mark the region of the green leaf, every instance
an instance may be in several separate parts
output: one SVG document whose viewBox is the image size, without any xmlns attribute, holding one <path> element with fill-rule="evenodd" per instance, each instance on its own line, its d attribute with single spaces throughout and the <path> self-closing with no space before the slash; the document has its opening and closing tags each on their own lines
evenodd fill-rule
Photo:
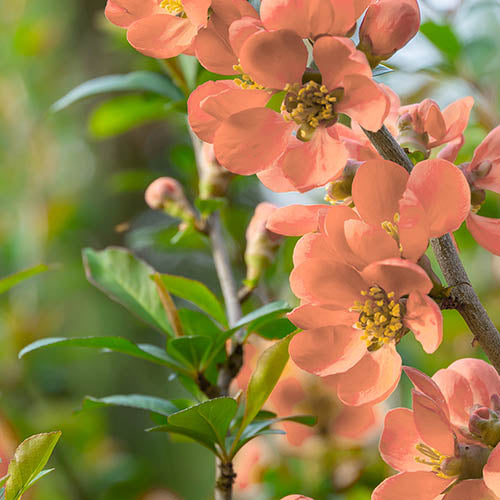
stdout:
<svg viewBox="0 0 500 500">
<path fill-rule="evenodd" d="M 242 317 L 234 326 L 233 330 L 238 329 L 254 321 L 259 320 L 269 319 L 273 317 L 278 313 L 283 313 L 288 312 L 292 309 L 287 302 L 282 300 L 280 300 L 265 305 Z"/>
<path fill-rule="evenodd" d="M 237 402 L 233 398 L 223 397 L 209 400 L 176 413 L 168 417 L 168 424 L 151 429 L 154 431 L 164 431 L 184 435 L 189 437 L 209 448 L 215 453 L 219 455 L 216 445 L 222 450 L 222 455 L 225 455 L 225 442 L 230 424 L 236 413 L 238 406 Z"/>
<path fill-rule="evenodd" d="M 35 483 L 55 470 L 55 468 L 53 468 L 49 469 L 43 470 L 32 479 L 27 486 L 26 490 L 27 489 L 31 488 Z"/>
<path fill-rule="evenodd" d="M 383 64 L 379 64 L 373 69 L 372 74 L 374 78 L 383 75 L 394 71 L 393 69 Z"/>
<path fill-rule="evenodd" d="M 248 329 L 249 333 L 254 332 L 262 337 L 270 340 L 281 339 L 285 337 L 296 330 L 298 328 L 286 318 L 277 318 L 254 326 L 250 330 L 250 326 Z"/>
<path fill-rule="evenodd" d="M 161 274 L 161 278 L 167 289 L 170 293 L 188 301 L 194 304 L 215 319 L 221 324 L 227 326 L 227 318 L 223 306 L 217 298 L 203 283 L 183 277 L 166 274 Z"/>
<path fill-rule="evenodd" d="M 88 280 L 111 298 L 125 307 L 142 320 L 161 331 L 173 335 L 172 329 L 168 321 L 155 284 L 149 277 L 155 272 L 148 264 L 137 258 L 128 250 L 119 248 L 109 248 L 99 251 L 88 248 L 83 250 L 83 260 Z"/>
<path fill-rule="evenodd" d="M 101 398 L 95 398 L 90 396 L 86 396 L 82 405 L 82 410 L 114 406 L 126 407 L 150 411 L 164 416 L 168 416 L 190 406 L 192 402 L 185 400 L 166 400 L 161 398 L 136 394 L 130 394 L 128 395 L 114 395 Z"/>
<path fill-rule="evenodd" d="M 193 373 L 203 372 L 206 366 L 206 362 L 213 346 L 213 342 L 210 337 L 200 336 L 184 336 L 168 340 L 167 349 L 168 354 L 177 360 L 192 371 Z"/>
<path fill-rule="evenodd" d="M 195 89 L 197 80 L 198 72 L 200 67 L 198 61 L 196 57 L 183 54 L 178 56 L 178 61 L 180 66 L 189 89 L 191 91 Z"/>
<path fill-rule="evenodd" d="M 52 105 L 52 111 L 57 112 L 84 98 L 108 92 L 123 91 L 146 91 L 155 93 L 173 100 L 179 100 L 183 98 L 182 92 L 165 76 L 159 73 L 144 71 L 140 71 L 127 74 L 119 75 L 112 75 L 96 78 L 83 83 L 72 90 L 62 98 Z"/>
<path fill-rule="evenodd" d="M 0 481 L 0 487 L 3 487 L 5 484 L 8 478 L 8 474 L 7 474 L 1 478 Z"/>
<path fill-rule="evenodd" d="M 427 39 L 451 62 L 454 63 L 460 54 L 462 48 L 461 43 L 450 25 L 442 25 L 429 20 L 421 25 L 420 30 Z"/>
<path fill-rule="evenodd" d="M 22 442 L 16 450 L 14 457 L 10 463 L 8 469 L 9 476 L 5 485 L 5 500 L 19 500 L 28 487 L 45 474 L 43 470 L 51 455 L 61 435 L 61 431 L 48 433 L 35 435 Z"/>
<path fill-rule="evenodd" d="M 97 106 L 92 112 L 89 119 L 88 128 L 90 133 L 94 138 L 101 139 L 105 139 L 125 133 L 132 129 L 154 121 L 162 120 L 169 116 L 175 109 L 175 105 L 161 97 L 153 96 L 149 96 L 137 94 L 114 97 Z"/>
<path fill-rule="evenodd" d="M 182 308 L 177 310 L 185 335 L 192 336 L 200 335 L 213 338 L 214 340 L 223 336 L 224 334 L 214 323 L 208 316 L 201 312 L 196 310 Z"/>
<path fill-rule="evenodd" d="M 42 348 L 58 345 L 84 347 L 104 349 L 129 355 L 162 365 L 167 366 L 178 371 L 186 372 L 184 368 L 179 362 L 172 358 L 161 348 L 147 344 L 141 344 L 137 345 L 126 339 L 119 337 L 82 337 L 78 338 L 48 338 L 39 340 L 32 343 L 27 346 L 20 351 L 19 359 L 29 353 Z"/>
<path fill-rule="evenodd" d="M 266 107 L 275 111 L 281 113 L 281 107 L 286 94 L 285 90 L 274 94 L 273 95 L 269 100 L 266 105 Z"/>
<path fill-rule="evenodd" d="M 295 334 L 290 334 L 289 336 L 275 343 L 263 352 L 258 361 L 255 369 L 250 379 L 246 393 L 246 404 L 245 411 L 240 428 L 235 440 L 237 443 L 245 429 L 256 417 L 277 383 L 289 359 L 288 347 L 291 340 Z"/>
<path fill-rule="evenodd" d="M 49 271 L 50 267 L 42 264 L 16 273 L 8 276 L 4 278 L 0 279 L 0 294 L 5 292 L 19 283 L 31 277 L 44 272 Z"/>
<path fill-rule="evenodd" d="M 221 198 L 201 199 L 199 198 L 195 200 L 195 206 L 203 216 L 208 216 L 227 205 L 227 198 Z"/>
</svg>

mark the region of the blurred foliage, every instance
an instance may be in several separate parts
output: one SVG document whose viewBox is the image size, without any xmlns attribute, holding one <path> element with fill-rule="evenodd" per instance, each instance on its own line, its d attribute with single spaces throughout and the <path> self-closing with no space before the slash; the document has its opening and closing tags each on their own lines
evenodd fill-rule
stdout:
<svg viewBox="0 0 500 500">
<path fill-rule="evenodd" d="M 51 463 L 58 469 L 34 489 L 31 500 L 136 500 L 157 487 L 172 494 L 171 499 L 198 500 L 211 499 L 215 466 L 209 453 L 192 444 L 171 440 L 161 433 L 143 433 L 151 419 L 131 408 L 89 409 L 75 414 L 85 396 L 144 393 L 164 398 L 186 397 L 186 393 L 164 368 L 121 356 L 63 347 L 37 353 L 19 361 L 16 354 L 28 343 L 47 337 L 120 336 L 135 342 L 158 342 L 157 336 L 86 282 L 81 259 L 81 248 L 120 245 L 130 248 L 159 271 L 199 279 L 221 297 L 206 240 L 191 231 L 177 237 L 176 221 L 146 209 L 142 192 L 155 177 L 171 175 L 183 183 L 191 200 L 196 198 L 196 171 L 182 108 L 166 95 L 157 96 L 135 82 L 126 92 L 94 96 L 54 115 L 49 108 L 71 89 L 95 77 L 147 71 L 160 74 L 163 68 L 158 62 L 139 55 L 127 45 L 123 31 L 110 26 L 103 17 L 104 0 L 21 0 L 3 3 L 0 24 L 0 56 L 3 63 L 0 78 L 0 209 L 0 278 L 42 263 L 57 265 L 0 295 L 0 412 L 15 430 L 18 441 L 34 433 L 59 429 L 64 432 Z M 464 95 L 473 95 L 477 102 L 458 162 L 470 161 L 473 151 L 490 129 L 499 124 L 500 108 L 500 9 L 497 2 L 478 0 L 421 0 L 424 21 L 420 35 L 388 63 L 397 71 L 377 77 L 401 93 L 404 102 L 416 102 L 430 96 L 443 106 Z M 389 471 L 378 458 L 374 441 L 368 449 L 321 455 L 322 459 L 300 460 L 297 451 L 283 447 L 283 459 L 262 470 L 259 478 L 263 485 L 250 499 L 273 499 L 299 491 L 320 500 L 368 500 L 371 491 Z M 275 195 L 264 190 L 254 178 L 238 177 L 233 182 L 223 217 L 238 280 L 244 278 L 243 255 L 244 232 L 255 205 L 264 197 L 281 205 L 305 200 L 297 195 Z M 431 374 L 460 357 L 481 356 L 459 314 L 445 310 L 445 340 L 435 355 L 427 356 L 409 335 L 400 344 L 404 362 Z M 500 325 L 500 260 L 480 249 L 463 227 L 456 236 L 466 268 L 494 321 Z M 295 304 L 286 280 L 295 240 L 288 238 L 253 297 L 244 304 L 245 312 L 279 298 Z M 186 90 L 215 76 L 195 65 L 190 57 L 180 57 L 176 64 L 186 75 Z M 341 462 L 352 463 L 359 480 L 352 489 L 335 483 Z M 405 376 L 388 405 L 409 405 L 409 383 Z M 500 217 L 500 207 L 495 195 L 489 196 L 480 214 Z M 307 201 L 321 199 L 323 193 L 311 193 Z M 274 447 L 284 438 L 270 435 Z M 192 307 L 179 298 L 181 308 Z"/>
</svg>

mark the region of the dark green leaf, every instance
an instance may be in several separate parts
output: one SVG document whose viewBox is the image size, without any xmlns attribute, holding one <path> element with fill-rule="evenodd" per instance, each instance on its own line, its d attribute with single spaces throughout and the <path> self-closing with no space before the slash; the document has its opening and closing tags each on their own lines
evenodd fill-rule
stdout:
<svg viewBox="0 0 500 500">
<path fill-rule="evenodd" d="M 128 250 L 120 248 L 108 248 L 99 252 L 88 248 L 83 250 L 83 260 L 88 280 L 114 300 L 121 304 L 145 322 L 165 333 L 172 335 L 172 330 L 161 302 L 156 286 L 150 277 L 155 271 L 143 261 L 137 258 Z"/>
<path fill-rule="evenodd" d="M 89 119 L 88 128 L 90 133 L 94 138 L 101 139 L 105 139 L 125 133 L 135 128 L 151 122 L 162 120 L 169 116 L 175 109 L 175 105 L 161 97 L 141 95 L 128 95 L 115 97 L 108 100 L 97 106 L 92 112 Z"/>
<path fill-rule="evenodd" d="M 455 62 L 461 51 L 462 46 L 458 38 L 450 25 L 444 25 L 438 24 L 432 21 L 427 21 L 421 25 L 420 30 L 429 41 L 451 62 Z"/>
<path fill-rule="evenodd" d="M 168 416 L 190 406 L 192 402 L 185 400 L 166 400 L 161 398 L 136 394 L 130 394 L 128 395 L 114 395 L 101 398 L 96 398 L 88 396 L 84 399 L 82 406 L 82 410 L 112 406 L 116 406 L 147 410 L 164 416 Z"/>
<path fill-rule="evenodd" d="M 0 279 L 0 294 L 5 292 L 14 286 L 23 281 L 33 276 L 47 271 L 50 269 L 49 266 L 42 264 L 16 273 L 8 276 L 4 278 Z"/>
<path fill-rule="evenodd" d="M 27 488 L 44 475 L 43 470 L 49 459 L 61 435 L 60 431 L 50 433 L 34 435 L 22 442 L 16 450 L 14 457 L 9 464 L 8 471 L 9 476 L 5 485 L 5 500 L 17 500 L 23 495 Z"/>
<path fill-rule="evenodd" d="M 110 75 L 90 80 L 76 87 L 52 106 L 52 111 L 57 112 L 82 99 L 92 96 L 109 92 L 122 91 L 146 91 L 155 93 L 173 100 L 179 100 L 183 98 L 182 92 L 165 76 L 159 73 L 144 71 L 140 71 L 127 74 L 119 75 Z"/>
<path fill-rule="evenodd" d="M 202 215 L 207 216 L 222 208 L 227 205 L 227 201 L 225 198 L 221 198 L 201 199 L 199 198 L 195 200 L 195 205 Z"/>
<path fill-rule="evenodd" d="M 194 373 L 203 372 L 206 366 L 206 362 L 213 346 L 213 342 L 210 337 L 200 336 L 185 336 L 168 340 L 167 349 L 168 354 L 184 365 Z"/>
<path fill-rule="evenodd" d="M 166 274 L 162 274 L 161 278 L 167 289 L 170 293 L 194 304 L 215 319 L 222 325 L 227 325 L 227 321 L 224 309 L 217 298 L 203 283 L 183 277 Z"/>
<path fill-rule="evenodd" d="M 85 337 L 81 338 L 47 338 L 36 341 L 22 349 L 19 354 L 19 358 L 29 353 L 42 348 L 58 345 L 95 348 L 118 352 L 139 358 L 178 370 L 186 371 L 182 365 L 172 358 L 163 350 L 155 346 L 144 344 L 137 345 L 126 339 L 119 337 Z"/>
<path fill-rule="evenodd" d="M 250 327 L 248 331 L 257 333 L 261 337 L 272 340 L 277 339 L 281 339 L 285 337 L 289 334 L 297 330 L 297 327 L 286 318 L 277 318 L 260 325 L 253 327 L 250 331 Z"/>
<path fill-rule="evenodd" d="M 214 324 L 214 322 L 203 313 L 199 311 L 189 309 L 181 308 L 178 312 L 183 328 L 185 334 L 191 336 L 201 335 L 217 339 L 224 335 L 222 331 Z"/>
</svg>

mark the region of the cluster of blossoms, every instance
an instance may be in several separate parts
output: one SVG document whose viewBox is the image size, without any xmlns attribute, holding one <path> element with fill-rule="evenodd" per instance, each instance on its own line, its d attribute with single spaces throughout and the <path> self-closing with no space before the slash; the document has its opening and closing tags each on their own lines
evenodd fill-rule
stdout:
<svg viewBox="0 0 500 500">
<path fill-rule="evenodd" d="M 338 405 L 322 425 L 324 432 L 357 439 L 376 425 L 376 405 L 387 399 L 399 382 L 403 365 L 396 346 L 411 331 L 426 353 L 433 353 L 443 340 L 441 307 L 448 297 L 425 256 L 430 240 L 455 231 L 464 223 L 480 245 L 500 256 L 500 221 L 477 214 L 489 190 L 500 194 L 500 126 L 492 131 L 476 149 L 470 162 L 455 166 L 473 104 L 471 96 L 460 99 L 442 111 L 432 99 L 404 107 L 393 90 L 373 80 L 373 68 L 403 47 L 419 31 L 420 15 L 417 0 L 262 0 L 259 13 L 246 0 L 108 0 L 106 15 L 115 24 L 127 28 L 129 43 L 145 54 L 163 59 L 181 54 L 195 55 L 206 69 L 230 78 L 203 83 L 188 99 L 189 126 L 202 141 L 212 167 L 206 175 L 207 197 L 222 195 L 232 174 L 256 175 L 264 185 L 276 192 L 305 191 L 324 186 L 327 192 L 325 205 L 294 205 L 278 209 L 267 203 L 259 205 L 247 233 L 247 286 L 254 289 L 283 236 L 302 236 L 295 247 L 290 285 L 300 304 L 288 317 L 301 330 L 290 343 L 290 354 L 297 367 L 317 378 L 295 371 L 284 375 L 270 399 L 279 414 L 316 406 L 311 397 L 329 395 L 328 405 Z M 408 498 L 421 499 L 500 498 L 500 423 L 500 379 L 492 367 L 477 360 L 461 360 L 435 374 L 432 379 L 414 369 L 405 368 L 414 385 L 413 410 L 399 409 L 388 412 L 380 447 L 384 460 L 401 473 L 384 481 L 373 493 L 374 500 Z M 149 187 L 147 203 L 196 224 L 197 217 L 176 183 L 164 179 Z M 401 166 L 383 159 L 367 138 L 365 131 L 377 132 L 384 124 L 416 164 L 410 173 Z M 290 445 L 302 445 L 312 432 L 286 423 Z M 248 373 L 245 367 L 238 381 L 241 388 Z M 357 32 L 360 38 L 357 46 L 350 37 Z M 308 500 L 296 494 L 285 500 Z"/>
</svg>

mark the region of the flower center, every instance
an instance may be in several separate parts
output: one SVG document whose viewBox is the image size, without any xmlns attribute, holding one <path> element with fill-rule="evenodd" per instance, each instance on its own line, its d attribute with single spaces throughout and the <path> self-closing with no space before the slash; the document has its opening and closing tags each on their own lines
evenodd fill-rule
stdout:
<svg viewBox="0 0 500 500">
<path fill-rule="evenodd" d="M 394 301 L 395 294 L 392 292 L 387 293 L 382 289 L 377 286 L 372 286 L 369 290 L 360 292 L 366 297 L 365 302 L 355 301 L 354 306 L 349 310 L 360 313 L 358 321 L 354 326 L 364 332 L 360 338 L 366 342 L 368 351 L 376 351 L 384 345 L 393 341 L 397 343 L 408 330 L 403 324 L 401 319 L 404 314 L 404 304 Z"/>
<path fill-rule="evenodd" d="M 164 0 L 160 3 L 160 7 L 165 9 L 168 13 L 172 15 L 179 16 L 184 14 L 184 10 L 182 2 L 182 0 Z"/>
<path fill-rule="evenodd" d="M 329 126 L 334 124 L 337 120 L 334 104 L 342 98 L 343 90 L 339 89 L 329 92 L 326 86 L 312 80 L 307 83 L 302 85 L 298 83 L 287 84 L 284 90 L 286 94 L 282 104 L 281 111 L 286 120 L 292 120 L 300 126 L 297 134 L 297 138 L 304 141 L 310 140 L 314 132 L 318 126 Z"/>
<path fill-rule="evenodd" d="M 447 456 L 442 454 L 437 450 L 423 443 L 418 443 L 415 448 L 425 457 L 418 456 L 414 458 L 416 462 L 430 466 L 433 472 L 439 477 L 445 479 L 449 479 L 460 474 L 460 470 L 459 463 L 453 460 L 454 457 Z M 446 468 L 445 464 L 449 465 Z"/>
</svg>

